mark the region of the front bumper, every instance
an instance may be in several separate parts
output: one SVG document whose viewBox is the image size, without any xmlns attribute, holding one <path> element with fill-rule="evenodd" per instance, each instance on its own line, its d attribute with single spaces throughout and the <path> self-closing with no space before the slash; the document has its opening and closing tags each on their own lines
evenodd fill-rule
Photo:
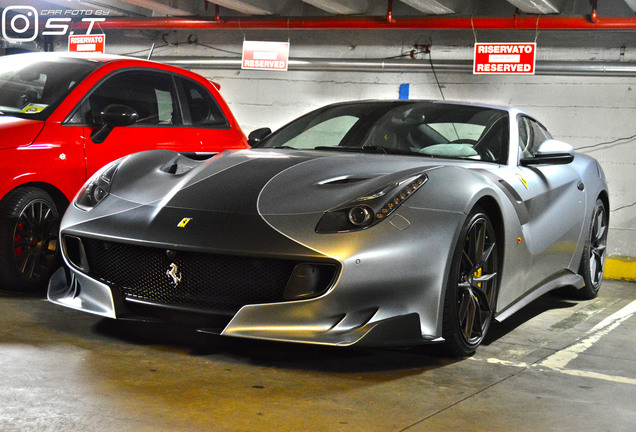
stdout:
<svg viewBox="0 0 636 432">
<path fill-rule="evenodd" d="M 55 304 L 109 318 L 138 321 L 187 323 L 194 326 L 200 332 L 234 337 L 313 344 L 347 346 L 355 344 L 361 346 L 397 346 L 442 340 L 434 337 L 423 337 L 420 331 L 420 318 L 416 312 L 377 320 L 380 308 L 370 308 L 311 318 L 312 305 L 310 300 L 263 305 L 245 305 L 234 316 L 229 316 L 155 304 L 129 304 L 109 286 L 78 272 L 60 268 L 54 274 L 49 282 L 48 300 Z M 182 317 L 188 317 L 185 322 Z"/>
<path fill-rule="evenodd" d="M 279 233 L 275 247 L 268 238 L 249 236 L 257 230 L 244 228 L 226 242 L 217 242 L 215 233 L 189 231 L 178 237 L 166 234 L 169 230 L 157 230 L 152 233 L 153 242 L 138 239 L 141 233 L 131 231 L 132 224 L 123 220 L 125 213 L 88 220 L 79 211 L 67 212 L 62 224 L 61 236 L 89 237 L 105 241 L 160 248 L 165 252 L 188 244 L 190 252 L 231 254 L 235 256 L 271 254 L 267 258 L 293 260 L 297 262 L 336 262 L 339 267 L 338 277 L 327 290 L 309 298 L 276 300 L 268 302 L 247 301 L 230 311 L 219 311 L 212 307 L 190 308 L 172 304 L 155 304 L 151 301 L 131 301 L 108 277 L 100 279 L 93 276 L 90 271 L 81 271 L 77 256 L 70 256 L 62 241 L 65 262 L 72 270 L 58 271 L 50 281 L 48 297 L 52 303 L 114 319 L 146 321 L 166 321 L 186 324 L 204 332 L 236 337 L 330 345 L 408 345 L 441 340 L 441 310 L 447 267 L 456 235 L 464 215 L 427 209 L 412 209 L 404 206 L 394 217 L 371 229 L 349 234 L 318 234 L 303 228 L 303 224 L 316 224 L 305 215 L 268 217 L 268 223 L 278 228 Z M 167 265 L 162 264 L 156 271 L 143 270 L 138 277 L 166 277 Z M 102 238 L 95 236 L 99 231 L 110 233 Z"/>
</svg>

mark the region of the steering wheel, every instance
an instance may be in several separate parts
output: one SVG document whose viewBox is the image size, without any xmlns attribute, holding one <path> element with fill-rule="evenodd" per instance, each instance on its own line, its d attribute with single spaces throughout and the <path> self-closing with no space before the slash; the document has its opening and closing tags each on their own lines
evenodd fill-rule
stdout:
<svg viewBox="0 0 636 432">
<path fill-rule="evenodd" d="M 496 162 L 496 159 L 494 155 L 490 149 L 486 149 L 482 152 L 479 152 L 479 153 L 483 160 L 494 162 Z"/>
</svg>

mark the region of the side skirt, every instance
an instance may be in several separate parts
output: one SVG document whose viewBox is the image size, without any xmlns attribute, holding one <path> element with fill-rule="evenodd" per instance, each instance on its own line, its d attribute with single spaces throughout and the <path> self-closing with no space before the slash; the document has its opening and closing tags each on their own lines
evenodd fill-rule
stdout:
<svg viewBox="0 0 636 432">
<path fill-rule="evenodd" d="M 541 283 L 527 293 L 526 295 L 495 315 L 495 319 L 500 322 L 506 319 L 530 303 L 548 292 L 561 287 L 568 286 L 573 286 L 580 289 L 584 284 L 583 276 L 571 273 L 567 273 L 558 275 L 555 277 Z"/>
</svg>

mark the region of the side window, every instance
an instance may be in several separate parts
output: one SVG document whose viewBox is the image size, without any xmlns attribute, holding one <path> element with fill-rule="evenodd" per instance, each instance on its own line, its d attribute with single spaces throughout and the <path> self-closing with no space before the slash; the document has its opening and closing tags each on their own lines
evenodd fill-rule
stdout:
<svg viewBox="0 0 636 432">
<path fill-rule="evenodd" d="M 539 145 L 548 139 L 552 138 L 548 131 L 540 124 L 534 120 L 526 117 L 520 117 L 519 122 L 519 144 L 523 157 L 533 157 Z"/>
<path fill-rule="evenodd" d="M 100 122 L 100 114 L 109 104 L 122 104 L 130 107 L 138 113 L 139 119 L 136 124 L 147 125 L 180 125 L 181 123 L 178 107 L 176 93 L 171 75 L 155 72 L 134 70 L 115 74 L 101 83 L 95 91 L 89 96 L 86 107 L 82 107 L 86 123 L 97 126 Z"/>
<path fill-rule="evenodd" d="M 542 125 L 535 121 L 529 120 L 533 130 L 534 136 L 534 145 L 533 149 L 536 149 L 542 143 L 547 140 L 553 138 L 549 133 Z"/>
<path fill-rule="evenodd" d="M 184 102 L 184 110 L 189 113 L 190 120 L 184 123 L 199 126 L 223 127 L 228 125 L 227 121 L 220 108 L 213 97 L 207 89 L 195 81 L 181 78 L 186 100 Z"/>
<path fill-rule="evenodd" d="M 532 155 L 530 151 L 532 140 L 532 131 L 529 125 L 528 121 L 526 117 L 519 117 L 518 125 L 519 131 L 518 130 L 519 138 L 519 146 L 521 153 L 524 157 L 531 157 Z"/>
</svg>

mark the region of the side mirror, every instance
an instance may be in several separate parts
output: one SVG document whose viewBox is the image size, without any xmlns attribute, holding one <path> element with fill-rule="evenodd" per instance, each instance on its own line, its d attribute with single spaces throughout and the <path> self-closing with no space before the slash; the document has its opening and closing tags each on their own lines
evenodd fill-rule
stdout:
<svg viewBox="0 0 636 432">
<path fill-rule="evenodd" d="M 260 128 L 253 131 L 248 135 L 248 144 L 250 147 L 254 147 L 261 143 L 263 139 L 264 139 L 272 133 L 270 128 L 264 127 L 266 128 Z"/>
<path fill-rule="evenodd" d="M 125 105 L 116 104 L 112 104 L 105 107 L 103 111 L 100 112 L 100 118 L 103 124 L 100 128 L 92 133 L 91 136 L 92 141 L 97 144 L 103 143 L 114 127 L 127 126 L 135 123 L 139 117 L 137 112 L 133 109 Z"/>
<path fill-rule="evenodd" d="M 520 162 L 523 166 L 543 164 L 567 164 L 572 162 L 574 158 L 574 150 L 572 146 L 566 143 L 552 139 L 548 139 L 539 145 L 535 154 L 534 157 L 521 158 Z"/>
</svg>

